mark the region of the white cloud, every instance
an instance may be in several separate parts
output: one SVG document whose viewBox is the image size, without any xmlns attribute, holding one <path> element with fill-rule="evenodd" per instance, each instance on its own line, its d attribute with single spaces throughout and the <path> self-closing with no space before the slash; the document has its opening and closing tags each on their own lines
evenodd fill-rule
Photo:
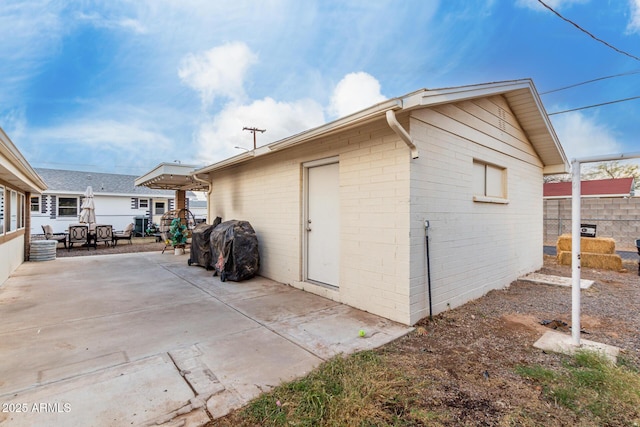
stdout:
<svg viewBox="0 0 640 427">
<path fill-rule="evenodd" d="M 257 56 L 251 51 L 247 45 L 241 42 L 231 42 L 198 54 L 190 53 L 182 59 L 178 72 L 180 79 L 187 85 L 199 93 L 204 106 L 210 105 L 216 96 L 224 96 L 237 101 L 245 95 L 243 86 L 245 75 L 249 67 L 257 61 Z"/>
<path fill-rule="evenodd" d="M 241 153 L 235 146 L 239 146 L 248 149 L 253 149 L 253 135 L 247 131 L 243 131 L 243 127 L 256 127 L 260 129 L 266 129 L 266 133 L 257 133 L 257 146 L 261 146 L 284 138 L 320 125 L 325 121 L 322 106 L 313 100 L 304 99 L 293 102 L 278 102 L 268 97 L 261 100 L 257 100 L 247 105 L 240 105 L 230 104 L 217 114 L 214 119 L 201 125 L 196 138 L 199 146 L 198 157 L 202 160 L 213 162 Z"/>
<path fill-rule="evenodd" d="M 640 33 L 640 0 L 629 0 L 630 10 L 630 19 L 626 30 L 628 34 Z"/>
<path fill-rule="evenodd" d="M 138 34 L 143 34 L 147 33 L 147 29 L 139 20 L 127 17 L 109 18 L 102 16 L 96 12 L 89 14 L 81 12 L 75 13 L 75 19 L 79 21 L 86 21 L 97 28 L 116 29 L 126 29 Z"/>
<path fill-rule="evenodd" d="M 590 0 L 544 0 L 544 2 L 552 8 L 558 10 L 563 8 L 568 7 L 574 4 L 579 4 L 588 2 Z M 534 10 L 541 11 L 548 10 L 536 0 L 517 0 L 516 3 L 517 6 L 524 7 Z"/>
<path fill-rule="evenodd" d="M 383 101 L 386 99 L 380 92 L 380 84 L 377 79 L 365 72 L 349 73 L 337 84 L 334 90 L 329 108 L 329 112 L 332 116 L 339 117 L 346 116 Z"/>
<path fill-rule="evenodd" d="M 615 134 L 613 130 L 591 118 L 587 117 L 582 112 L 573 112 L 557 116 L 553 118 L 553 122 L 556 132 L 568 158 L 569 159 L 585 157 L 597 155 L 614 154 L 623 151 L 621 143 L 617 141 Z"/>
</svg>

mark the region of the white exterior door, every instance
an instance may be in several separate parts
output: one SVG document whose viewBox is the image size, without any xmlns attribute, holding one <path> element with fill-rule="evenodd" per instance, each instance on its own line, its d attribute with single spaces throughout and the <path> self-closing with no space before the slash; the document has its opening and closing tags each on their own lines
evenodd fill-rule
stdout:
<svg viewBox="0 0 640 427">
<path fill-rule="evenodd" d="M 307 216 L 305 220 L 306 246 L 306 279 L 337 287 L 339 283 L 339 229 L 340 225 L 339 220 L 340 215 L 339 202 L 339 163 L 330 163 L 307 168 Z"/>
</svg>

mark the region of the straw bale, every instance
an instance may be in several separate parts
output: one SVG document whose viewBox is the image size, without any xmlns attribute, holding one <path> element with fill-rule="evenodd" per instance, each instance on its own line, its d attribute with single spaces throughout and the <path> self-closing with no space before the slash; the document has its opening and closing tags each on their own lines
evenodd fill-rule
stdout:
<svg viewBox="0 0 640 427">
<path fill-rule="evenodd" d="M 615 254 L 615 240 L 611 238 L 599 237 L 593 238 L 581 237 L 581 252 L 585 253 L 608 254 Z M 571 253 L 572 247 L 571 235 L 567 234 L 559 236 L 557 243 L 557 252 L 566 251 Z"/>
<path fill-rule="evenodd" d="M 619 271 L 623 269 L 622 264 L 622 260 L 620 256 L 616 254 L 603 254 L 583 252 L 581 254 L 581 266 L 583 267 L 608 270 Z M 558 263 L 562 265 L 571 265 L 571 252 L 566 251 L 558 252 L 557 259 Z"/>
</svg>

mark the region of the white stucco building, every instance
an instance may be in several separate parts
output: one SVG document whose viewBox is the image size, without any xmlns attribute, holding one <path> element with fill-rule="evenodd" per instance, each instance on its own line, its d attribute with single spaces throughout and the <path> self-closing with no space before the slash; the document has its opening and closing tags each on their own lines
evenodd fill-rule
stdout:
<svg viewBox="0 0 640 427">
<path fill-rule="evenodd" d="M 1 128 L 0 131 L 0 286 L 14 270 L 28 258 L 30 235 L 28 231 L 30 227 L 30 219 L 28 201 L 32 196 L 36 196 L 46 190 L 46 185 Z"/>
<path fill-rule="evenodd" d="M 159 224 L 162 214 L 175 208 L 175 192 L 170 190 L 154 189 L 134 185 L 136 176 L 131 175 L 102 173 L 36 168 L 37 172 L 47 184 L 48 188 L 42 195 L 35 195 L 30 198 L 30 208 L 32 219 L 31 234 L 42 234 L 41 226 L 48 224 L 52 226 L 55 232 L 65 232 L 69 225 L 77 222 L 81 210 L 82 198 L 88 186 L 92 186 L 97 223 L 112 225 L 115 230 L 121 230 L 142 217 L 150 218 L 154 223 Z"/>
<path fill-rule="evenodd" d="M 422 318 L 462 304 L 493 289 L 503 288 L 522 274 L 538 269 L 543 264 L 543 175 L 568 171 L 567 160 L 531 79 L 434 90 L 422 90 L 384 102 L 355 114 L 194 171 L 193 178 L 210 182 L 208 217 L 248 220 L 258 233 L 261 259 L 261 275 L 406 324 L 413 324 Z M 429 223 L 430 283 L 427 274 L 425 221 Z"/>
</svg>

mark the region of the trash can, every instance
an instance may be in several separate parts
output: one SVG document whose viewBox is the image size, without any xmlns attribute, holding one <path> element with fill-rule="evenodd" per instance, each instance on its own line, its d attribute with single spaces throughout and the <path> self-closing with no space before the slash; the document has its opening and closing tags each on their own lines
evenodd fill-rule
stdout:
<svg viewBox="0 0 640 427">
<path fill-rule="evenodd" d="M 211 261 L 215 269 L 214 276 L 219 274 L 221 281 L 231 280 L 232 281 L 239 281 L 251 278 L 256 274 L 259 268 L 259 260 L 258 241 L 254 230 L 248 221 L 244 221 L 230 220 L 222 223 L 213 229 L 210 238 Z"/>
<path fill-rule="evenodd" d="M 137 216 L 135 217 L 134 218 L 134 236 L 139 237 L 144 237 L 146 234 L 146 230 L 148 227 L 149 222 L 149 218 L 145 216 Z"/>
</svg>

